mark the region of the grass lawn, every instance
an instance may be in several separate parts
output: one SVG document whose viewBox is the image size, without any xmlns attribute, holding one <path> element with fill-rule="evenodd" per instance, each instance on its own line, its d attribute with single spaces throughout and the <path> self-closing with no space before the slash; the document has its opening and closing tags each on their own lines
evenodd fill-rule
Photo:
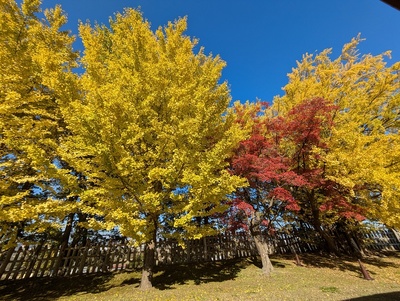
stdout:
<svg viewBox="0 0 400 301">
<path fill-rule="evenodd" d="M 25 280 L 10 282 L 0 282 L 0 300 L 86 300 L 90 301 L 101 300 L 177 300 L 181 301 L 194 300 L 329 300 L 355 300 L 360 301 L 383 300 L 400 300 L 400 252 L 389 253 L 371 256 L 363 260 L 364 265 L 374 280 L 370 281 L 363 279 L 357 260 L 348 257 L 338 258 L 322 256 L 314 254 L 302 254 L 300 258 L 305 266 L 296 266 L 293 256 L 271 256 L 275 268 L 272 277 L 261 276 L 260 263 L 249 259 L 185 266 L 174 266 L 157 272 L 154 278 L 154 288 L 148 291 L 142 291 L 138 289 L 140 277 L 140 272 L 86 276 L 69 278 Z"/>
</svg>

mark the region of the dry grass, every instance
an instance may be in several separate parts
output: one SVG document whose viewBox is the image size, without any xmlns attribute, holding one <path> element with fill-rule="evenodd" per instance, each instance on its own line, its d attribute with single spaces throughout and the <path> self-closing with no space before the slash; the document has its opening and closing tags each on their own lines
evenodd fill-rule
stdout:
<svg viewBox="0 0 400 301">
<path fill-rule="evenodd" d="M 91 300 L 178 300 L 182 301 L 191 300 L 358 300 L 362 301 L 379 300 L 400 300 L 400 252 L 385 255 L 371 256 L 363 260 L 364 265 L 374 280 L 368 281 L 363 279 L 357 260 L 350 258 L 340 258 L 326 257 L 314 254 L 300 255 L 305 266 L 301 267 L 295 265 L 293 256 L 276 256 L 272 258 L 275 269 L 271 277 L 262 276 L 259 267 L 259 262 L 254 262 L 250 260 L 236 260 L 211 264 L 184 266 L 175 266 L 164 270 L 158 271 L 154 279 L 154 288 L 148 291 L 142 291 L 138 289 L 140 276 L 139 272 L 68 278 L 29 280 L 10 282 L 0 282 L 0 300 Z"/>
</svg>

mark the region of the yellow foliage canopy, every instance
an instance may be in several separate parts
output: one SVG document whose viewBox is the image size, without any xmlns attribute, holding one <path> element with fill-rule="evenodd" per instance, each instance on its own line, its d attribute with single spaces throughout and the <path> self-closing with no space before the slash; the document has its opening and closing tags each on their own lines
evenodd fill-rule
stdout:
<svg viewBox="0 0 400 301">
<path fill-rule="evenodd" d="M 100 226 L 95 218 L 88 223 L 93 227 L 118 227 L 122 234 L 132 238 L 137 242 L 150 241 L 161 224 L 174 229 L 174 233 L 196 238 L 211 233 L 212 229 L 195 224 L 193 219 L 210 215 L 221 210 L 220 204 L 223 199 L 245 181 L 226 172 L 226 161 L 232 150 L 243 137 L 244 133 L 231 117 L 223 117 L 230 101 L 227 83 L 218 83 L 225 63 L 217 56 L 205 55 L 202 48 L 198 53 L 194 53 L 195 41 L 184 35 L 186 28 L 186 19 L 181 19 L 153 32 L 138 10 L 128 9 L 122 14 L 117 14 L 108 27 L 98 25 L 80 24 L 80 32 L 85 49 L 82 61 L 86 71 L 81 80 L 81 85 L 84 97 L 73 102 L 65 108 L 64 114 L 73 135 L 65 140 L 63 158 L 89 179 L 90 187 L 80 197 L 90 213 L 105 217 Z"/>
<path fill-rule="evenodd" d="M 316 97 L 321 97 L 336 105 L 338 109 L 334 116 L 334 127 L 326 141 L 329 146 L 329 151 L 324 158 L 326 177 L 348 188 L 351 193 L 354 202 L 362 206 L 367 210 L 369 218 L 380 220 L 390 226 L 400 227 L 400 139 L 399 132 L 400 118 L 400 61 L 388 67 L 384 59 L 390 52 L 374 56 L 370 54 L 362 56 L 358 55 L 357 46 L 361 39 L 357 37 L 343 47 L 341 55 L 335 60 L 330 59 L 331 50 L 327 49 L 315 56 L 306 54 L 289 75 L 289 83 L 284 87 L 285 95 L 274 99 L 272 110 L 273 114 L 286 114 L 290 109 L 304 100 Z"/>
<path fill-rule="evenodd" d="M 66 20 L 59 6 L 44 12 L 46 19 L 40 20 L 36 15 L 39 11 L 40 1 L 29 0 L 23 1 L 20 8 L 14 1 L 0 0 L 0 67 L 2 71 L 0 75 L 0 242 L 7 247 L 15 243 L 17 233 L 23 230 L 41 232 L 53 225 L 56 218 L 63 218 L 70 209 L 61 206 L 50 197 L 35 195 L 35 191 L 49 189 L 48 182 L 61 171 L 52 163 L 56 155 L 57 139 L 63 132 L 61 114 L 58 105 L 61 94 L 66 94 L 68 82 L 74 79 L 70 69 L 75 65 L 76 56 L 71 47 L 73 40 L 68 34 L 59 30 Z"/>
</svg>

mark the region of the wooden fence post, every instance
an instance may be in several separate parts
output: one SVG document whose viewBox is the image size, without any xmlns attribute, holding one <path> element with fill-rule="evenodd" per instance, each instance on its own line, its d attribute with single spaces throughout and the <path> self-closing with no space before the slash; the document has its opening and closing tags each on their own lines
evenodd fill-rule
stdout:
<svg viewBox="0 0 400 301">
<path fill-rule="evenodd" d="M 58 274 L 59 269 L 61 265 L 62 261 L 64 257 L 64 252 L 66 248 L 67 244 L 66 243 L 62 243 L 64 244 L 60 245 L 58 249 L 59 253 L 56 261 L 55 262 L 53 271 L 52 276 L 57 276 Z"/>
<path fill-rule="evenodd" d="M 399 251 L 400 249 L 400 232 L 396 231 L 398 230 L 392 229 L 390 230 L 393 232 L 394 236 L 397 240 L 398 246 Z"/>
<path fill-rule="evenodd" d="M 82 256 L 80 263 L 79 262 L 78 274 L 83 274 L 83 272 L 85 265 L 88 253 L 88 251 L 90 247 L 90 241 L 89 239 L 87 240 L 82 253 L 83 253 Z"/>
<path fill-rule="evenodd" d="M 0 267 L 0 281 L 2 277 L 4 272 L 6 271 L 6 268 L 9 263 L 12 256 L 14 252 L 15 248 L 12 248 L 8 249 L 4 259 Z"/>
<path fill-rule="evenodd" d="M 34 251 L 34 253 L 30 260 L 28 267 L 25 273 L 25 275 L 22 275 L 22 278 L 30 278 L 30 276 L 34 267 L 38 260 L 38 257 L 42 249 L 43 245 L 44 242 L 43 242 L 39 244 Z M 38 262 L 38 263 L 40 267 L 41 261 Z"/>
<path fill-rule="evenodd" d="M 52 255 L 53 250 L 52 246 L 44 245 L 44 247 L 41 251 L 42 255 L 39 261 L 39 262 L 31 273 L 31 278 L 35 278 L 39 275 L 40 276 L 49 275 L 52 267 L 54 263 L 54 258 Z"/>
<path fill-rule="evenodd" d="M 17 260 L 14 261 L 12 267 L 9 272 L 10 273 L 14 270 L 13 276 L 12 279 L 15 280 L 19 275 L 21 270 L 27 254 L 29 251 L 29 246 L 21 246 L 17 254 Z M 21 253 L 21 257 L 19 256 Z"/>
<path fill-rule="evenodd" d="M 203 237 L 203 259 L 204 261 L 208 261 L 207 248 L 207 237 Z"/>
</svg>

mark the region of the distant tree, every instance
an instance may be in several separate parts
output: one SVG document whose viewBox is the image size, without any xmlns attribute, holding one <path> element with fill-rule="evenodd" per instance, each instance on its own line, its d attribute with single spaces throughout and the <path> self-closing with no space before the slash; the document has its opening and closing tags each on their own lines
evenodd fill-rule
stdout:
<svg viewBox="0 0 400 301">
<path fill-rule="evenodd" d="M 239 186 L 244 186 L 244 180 L 227 172 L 227 160 L 245 133 L 226 111 L 230 98 L 227 83 L 219 83 L 221 72 L 225 64 L 218 56 L 205 55 L 202 48 L 194 54 L 197 42 L 184 35 L 186 28 L 186 19 L 182 19 L 151 32 L 149 23 L 143 19 L 141 13 L 130 8 L 110 21 L 110 26 L 81 24 L 80 31 L 85 49 L 82 60 L 85 71 L 81 80 L 83 100 L 76 100 L 65 107 L 64 115 L 68 123 L 68 129 L 74 134 L 66 138 L 62 146 L 65 150 L 62 159 L 71 163 L 73 169 L 84 175 L 90 184 L 80 196 L 83 211 L 103 219 L 88 219 L 87 226 L 110 229 L 116 226 L 122 234 L 138 244 L 145 243 L 146 249 L 142 277 L 140 286 L 144 289 L 151 287 L 157 236 L 165 234 L 164 230 L 181 241 L 185 238 L 197 239 L 216 232 L 211 225 L 197 223 L 197 219 L 226 210 L 220 203 Z"/>
<path fill-rule="evenodd" d="M 337 107 L 332 120 L 334 125 L 329 135 L 323 140 L 329 150 L 325 152 L 323 164 L 324 177 L 328 180 L 339 185 L 340 189 L 333 187 L 337 192 L 344 191 L 346 196 L 346 203 L 362 207 L 367 218 L 380 221 L 391 227 L 400 227 L 400 176 L 399 172 L 400 156 L 400 137 L 399 133 L 400 117 L 400 62 L 396 62 L 391 66 L 387 66 L 384 58 L 390 56 L 390 52 L 374 56 L 370 54 L 362 56 L 358 55 L 357 46 L 361 39 L 357 37 L 343 47 L 341 55 L 335 60 L 330 59 L 331 50 L 327 49 L 315 56 L 306 54 L 289 76 L 289 83 L 284 87 L 285 95 L 275 98 L 272 109 L 274 115 L 285 116 L 291 109 L 306 99 L 320 97 Z M 336 205 L 326 204 L 322 209 L 329 211 L 333 206 L 339 206 L 339 200 Z M 337 220 L 342 215 L 336 215 Z"/>
<path fill-rule="evenodd" d="M 75 90 L 71 84 L 76 78 L 71 71 L 76 65 L 77 54 L 72 49 L 73 37 L 59 29 L 66 23 L 66 18 L 59 6 L 44 11 L 44 19 L 38 17 L 41 1 L 29 0 L 22 1 L 21 6 L 10 0 L 0 0 L 0 63 L 1 67 L 0 84 L 0 247 L 7 248 L 27 239 L 37 240 L 39 236 L 45 238 L 53 235 L 57 236 L 62 226 L 62 221 L 72 212 L 76 211 L 76 204 L 64 202 L 58 194 L 63 191 L 65 184 L 71 181 L 71 177 L 65 170 L 61 170 L 54 161 L 58 155 L 57 149 L 61 137 L 67 134 L 59 103 L 67 100 L 66 95 L 73 95 Z"/>
</svg>

